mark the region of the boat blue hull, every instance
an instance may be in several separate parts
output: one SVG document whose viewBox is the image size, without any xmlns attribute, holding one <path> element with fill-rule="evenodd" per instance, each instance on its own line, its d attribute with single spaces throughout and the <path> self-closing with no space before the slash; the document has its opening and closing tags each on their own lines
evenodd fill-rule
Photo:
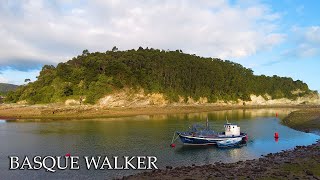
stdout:
<svg viewBox="0 0 320 180">
<path fill-rule="evenodd" d="M 216 144 L 217 141 L 215 140 L 211 140 L 199 139 L 189 138 L 181 136 L 180 137 L 181 141 L 185 144 L 194 145 L 205 145 Z"/>
<path fill-rule="evenodd" d="M 227 139 L 237 138 L 241 137 L 242 138 L 246 136 L 244 135 L 243 135 L 235 137 L 220 137 L 212 138 L 206 137 L 208 138 L 202 137 L 194 137 L 186 135 L 180 134 L 182 133 L 176 133 L 179 135 L 181 142 L 185 144 L 186 145 L 213 145 L 217 144 L 217 142 L 226 140 Z"/>
</svg>

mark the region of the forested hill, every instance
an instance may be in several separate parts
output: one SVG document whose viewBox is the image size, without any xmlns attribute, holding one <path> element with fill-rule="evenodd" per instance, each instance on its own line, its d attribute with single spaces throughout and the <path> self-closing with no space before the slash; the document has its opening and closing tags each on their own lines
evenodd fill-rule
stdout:
<svg viewBox="0 0 320 180">
<path fill-rule="evenodd" d="M 292 99 L 312 92 L 305 83 L 299 80 L 295 81 L 291 78 L 274 76 L 270 77 L 262 75 L 260 76 L 253 75 L 253 71 L 238 64 L 230 61 L 213 58 L 205 58 L 194 55 L 186 54 L 180 50 L 172 51 L 168 51 L 153 49 L 143 49 L 141 47 L 137 50 L 117 51 L 116 47 L 111 51 L 90 53 L 85 49 L 82 54 L 64 63 L 59 63 L 56 67 L 51 65 L 44 65 L 37 80 L 19 88 L 14 92 L 9 93 L 7 97 L 7 101 L 14 102 L 25 100 L 30 103 L 45 103 L 62 101 L 66 99 L 84 97 L 87 103 L 94 103 L 100 98 L 109 93 L 125 88 L 144 89 L 146 93 L 157 92 L 163 93 L 169 101 L 177 101 L 179 96 L 186 97 L 191 97 L 196 100 L 202 97 L 207 97 L 209 102 L 214 102 L 218 100 L 250 100 L 250 94 L 261 95 L 269 94 L 274 99 L 285 97 Z"/>
<path fill-rule="evenodd" d="M 0 95 L 3 94 L 5 94 L 9 91 L 15 90 L 18 86 L 16 85 L 4 83 L 0 83 Z"/>
</svg>

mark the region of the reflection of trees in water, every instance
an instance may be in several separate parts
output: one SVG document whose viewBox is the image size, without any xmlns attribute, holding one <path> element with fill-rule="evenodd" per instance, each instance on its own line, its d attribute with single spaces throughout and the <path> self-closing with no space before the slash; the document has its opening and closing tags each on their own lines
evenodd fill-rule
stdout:
<svg viewBox="0 0 320 180">
<path fill-rule="evenodd" d="M 225 122 L 226 118 L 231 121 L 243 119 L 252 119 L 258 117 L 266 117 L 275 116 L 276 112 L 281 117 L 285 116 L 294 110 L 296 109 L 291 108 L 263 108 L 261 109 L 243 109 L 225 110 L 209 112 L 192 113 L 178 114 L 169 114 L 151 115 L 143 117 L 146 119 L 161 120 L 173 119 L 180 120 L 190 120 L 201 121 L 205 121 L 207 117 L 211 120 L 221 120 Z"/>
</svg>

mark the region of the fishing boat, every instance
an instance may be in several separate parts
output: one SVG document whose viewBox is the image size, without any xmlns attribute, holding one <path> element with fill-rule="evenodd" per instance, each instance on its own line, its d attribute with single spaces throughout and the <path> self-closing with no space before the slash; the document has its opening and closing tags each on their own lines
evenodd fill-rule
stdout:
<svg viewBox="0 0 320 180">
<path fill-rule="evenodd" d="M 177 134 L 180 138 L 181 142 L 185 145 L 214 145 L 218 143 L 219 142 L 221 142 L 220 145 L 227 144 L 231 144 L 231 142 L 245 142 L 247 139 L 247 134 L 242 132 L 240 132 L 240 127 L 239 127 L 235 124 L 229 123 L 227 120 L 227 122 L 224 126 L 225 131 L 223 132 L 214 132 L 216 131 L 210 129 L 209 126 L 208 120 L 207 118 L 206 125 L 207 126 L 196 124 L 191 127 L 189 131 L 185 132 L 176 132 Z"/>
</svg>

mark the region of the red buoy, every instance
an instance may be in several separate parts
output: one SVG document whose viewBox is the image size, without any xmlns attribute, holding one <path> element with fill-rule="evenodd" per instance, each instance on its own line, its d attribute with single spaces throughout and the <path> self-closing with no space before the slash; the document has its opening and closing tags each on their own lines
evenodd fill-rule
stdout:
<svg viewBox="0 0 320 180">
<path fill-rule="evenodd" d="M 275 132 L 274 137 L 274 138 L 278 139 L 279 137 L 279 136 L 278 132 Z"/>
<path fill-rule="evenodd" d="M 278 113 L 276 113 L 276 117 L 278 117 Z"/>
<path fill-rule="evenodd" d="M 170 147 L 174 148 L 176 146 L 173 142 L 171 145 L 170 143 Z"/>
</svg>

